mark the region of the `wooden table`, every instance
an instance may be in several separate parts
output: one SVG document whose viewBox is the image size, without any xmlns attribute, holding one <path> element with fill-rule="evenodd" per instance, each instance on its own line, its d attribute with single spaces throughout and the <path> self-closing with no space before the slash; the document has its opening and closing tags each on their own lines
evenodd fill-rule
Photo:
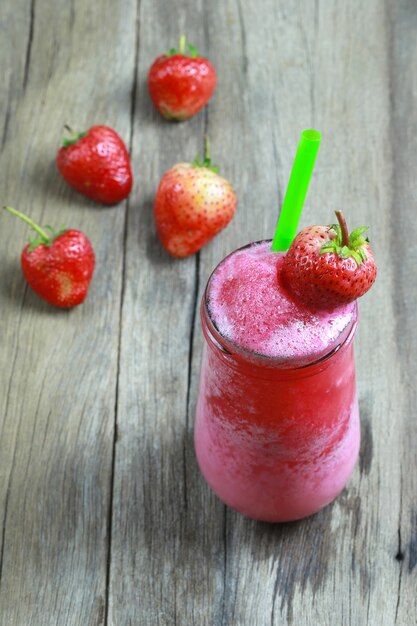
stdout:
<svg viewBox="0 0 417 626">
<path fill-rule="evenodd" d="M 111 0 L 3 0 L 1 10 L 1 198 L 41 222 L 82 228 L 90 237 L 97 255 L 97 268 L 87 302 L 70 312 L 54 310 L 26 287 L 19 266 L 19 255 L 29 230 L 6 213 L 1 214 L 0 317 L 0 625 L 5 626 L 139 626 L 408 625 L 417 623 L 416 318 L 417 221 L 415 217 L 417 186 L 417 8 L 414 0 L 313 2 L 236 0 L 213 1 Z M 351 225 L 369 224 L 379 266 L 377 285 L 361 303 L 361 326 L 355 343 L 363 435 L 360 462 L 350 483 L 336 502 L 308 520 L 286 525 L 257 524 L 225 508 L 209 490 L 196 467 L 192 438 L 202 342 L 198 313 L 199 301 L 209 273 L 225 254 L 249 241 L 272 236 L 301 129 L 319 128 L 324 136 L 301 224 L 332 222 L 334 208 L 343 208 Z M 196 255 L 180 262 L 169 257 L 156 238 L 152 209 L 157 182 L 170 165 L 201 153 L 205 132 L 210 136 L 214 160 L 238 191 L 237 216 L 228 229 Z M 58 175 L 53 160 L 66 122 L 81 130 L 94 123 L 108 123 L 124 137 L 131 150 L 136 185 L 128 201 L 109 209 L 94 204 L 73 192 Z M 176 43 L 182 32 L 217 65 L 219 79 L 216 95 L 206 110 L 184 124 L 165 123 L 151 107 L 144 80 L 153 58 Z"/>
</svg>

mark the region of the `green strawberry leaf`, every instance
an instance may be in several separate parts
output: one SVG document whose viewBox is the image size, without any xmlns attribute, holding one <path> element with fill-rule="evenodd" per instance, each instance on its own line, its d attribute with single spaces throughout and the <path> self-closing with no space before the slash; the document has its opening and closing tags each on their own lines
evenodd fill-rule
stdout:
<svg viewBox="0 0 417 626">
<path fill-rule="evenodd" d="M 40 235 L 33 239 L 29 239 L 30 245 L 27 252 L 32 252 L 36 247 L 42 244 L 48 247 L 52 246 L 53 243 L 56 238 L 65 233 L 68 229 L 65 227 L 61 226 L 57 232 L 51 225 L 46 225 L 43 227 L 51 232 L 51 237 L 47 238 Z"/>
<path fill-rule="evenodd" d="M 45 225 L 44 228 L 49 230 L 50 231 L 53 238 L 56 236 L 56 231 L 53 227 L 49 225 Z"/>
<path fill-rule="evenodd" d="M 63 141 L 63 146 L 66 147 L 70 146 L 78 142 L 78 140 L 86 136 L 88 131 L 84 131 L 86 132 L 77 133 L 73 133 L 71 137 L 69 138 L 64 138 Z"/>
<path fill-rule="evenodd" d="M 356 262 L 358 266 L 360 266 L 362 262 L 361 256 L 360 255 L 357 251 L 353 250 L 350 250 L 350 256 L 352 256 Z"/>
<path fill-rule="evenodd" d="M 360 236 L 355 239 L 351 241 L 350 239 L 349 242 L 349 247 L 356 249 L 366 243 L 365 239 L 361 236 Z"/>
<path fill-rule="evenodd" d="M 219 173 L 219 169 L 218 166 L 212 165 L 211 162 L 210 158 L 206 157 L 203 161 L 198 154 L 192 163 L 192 166 L 196 168 L 206 168 L 217 174 Z"/>
<path fill-rule="evenodd" d="M 366 253 L 363 247 L 361 245 L 357 250 L 357 252 L 359 255 L 362 261 L 364 261 L 368 258 Z"/>
<path fill-rule="evenodd" d="M 349 238 L 349 244 L 352 245 L 352 242 L 356 241 L 357 239 L 361 237 L 362 234 L 368 230 L 368 226 L 363 226 L 355 229 L 350 233 Z"/>
<path fill-rule="evenodd" d="M 52 246 L 52 241 L 44 238 L 40 236 L 33 239 L 29 239 L 30 245 L 28 249 L 28 252 L 32 252 L 36 247 L 42 244 L 47 246 L 48 247 Z"/>
<path fill-rule="evenodd" d="M 192 59 L 193 58 L 197 58 L 198 56 L 198 52 L 196 48 L 191 44 L 189 43 L 187 43 L 188 50 L 190 51 Z"/>
<path fill-rule="evenodd" d="M 65 226 L 61 225 L 58 231 L 51 226 L 49 225 L 45 225 L 44 228 L 49 230 L 51 233 L 51 239 L 52 241 L 55 239 L 60 235 L 64 233 L 68 230 Z"/>
<path fill-rule="evenodd" d="M 196 58 L 200 55 L 194 45 L 187 42 L 185 36 L 181 36 L 179 46 L 179 48 L 172 48 L 164 55 L 168 57 L 176 55 L 187 55 L 185 48 L 188 48 L 189 53 L 192 58 Z"/>
<path fill-rule="evenodd" d="M 335 252 L 335 248 L 334 245 L 327 243 L 325 244 L 324 244 L 320 250 L 320 254 L 329 253 L 333 253 Z"/>
<path fill-rule="evenodd" d="M 209 140 L 207 136 L 205 136 L 205 147 L 204 158 L 202 161 L 199 154 L 192 163 L 192 167 L 203 167 L 208 169 L 212 171 L 213 173 L 218 174 L 219 172 L 219 168 L 211 163 L 210 148 Z"/>
<path fill-rule="evenodd" d="M 329 253 L 334 253 L 344 260 L 352 257 L 359 266 L 367 257 L 366 253 L 363 246 L 368 242 L 367 238 L 363 237 L 363 233 L 369 228 L 364 225 L 355 229 L 348 236 L 346 223 L 341 211 L 336 211 L 336 215 L 340 223 L 329 225 L 329 228 L 335 231 L 338 235 L 333 239 L 325 243 L 320 250 L 320 254 Z"/>
</svg>

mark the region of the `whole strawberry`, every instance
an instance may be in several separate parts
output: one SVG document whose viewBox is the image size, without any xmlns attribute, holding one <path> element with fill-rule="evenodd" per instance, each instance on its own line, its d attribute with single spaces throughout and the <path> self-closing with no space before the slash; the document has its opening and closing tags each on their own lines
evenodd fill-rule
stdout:
<svg viewBox="0 0 417 626">
<path fill-rule="evenodd" d="M 71 308 L 83 302 L 86 297 L 93 273 L 95 264 L 95 258 L 93 249 L 89 240 L 83 232 L 74 229 L 62 230 L 55 232 L 51 227 L 47 227 L 51 232 L 51 236 L 25 215 L 10 207 L 3 207 L 9 212 L 17 216 L 24 221 L 37 232 L 38 237 L 29 243 L 23 250 L 21 256 L 21 267 L 26 280 L 30 287 L 42 298 L 52 305 L 62 308 Z"/>
<path fill-rule="evenodd" d="M 213 94 L 217 80 L 215 68 L 206 58 L 200 57 L 194 47 L 190 43 L 188 46 L 191 56 L 185 55 L 185 37 L 181 36 L 179 50 L 171 49 L 169 53 L 158 57 L 151 66 L 148 75 L 148 87 L 150 96 L 156 108 L 163 117 L 170 120 L 180 121 L 188 119 L 202 109 L 207 103 Z"/>
<path fill-rule="evenodd" d="M 197 157 L 195 163 L 179 163 L 164 174 L 160 182 L 155 199 L 154 212 L 158 235 L 165 248 L 175 257 L 186 257 L 196 252 L 222 230 L 230 222 L 234 215 L 237 201 L 235 192 L 231 184 L 226 180 L 218 175 L 216 167 L 211 166 L 208 141 L 206 139 L 206 155 L 202 164 Z"/>
<path fill-rule="evenodd" d="M 59 149 L 56 161 L 58 169 L 66 181 L 75 189 L 82 194 L 95 201 L 105 204 L 115 204 L 126 198 L 131 191 L 133 180 L 129 156 L 124 142 L 116 132 L 108 126 L 92 126 L 88 131 L 77 134 L 69 126 L 64 127 L 71 133 L 71 138 L 64 139 L 63 146 Z"/>
<path fill-rule="evenodd" d="M 296 236 L 285 256 L 282 273 L 283 280 L 288 289 L 305 304 L 319 308 L 329 308 L 354 301 L 367 292 L 375 281 L 377 272 L 372 250 L 368 242 L 363 236 L 368 227 L 358 227 L 349 235 L 346 222 L 341 211 L 335 211 L 339 224 L 328 226 L 312 226 L 304 229 Z"/>
</svg>

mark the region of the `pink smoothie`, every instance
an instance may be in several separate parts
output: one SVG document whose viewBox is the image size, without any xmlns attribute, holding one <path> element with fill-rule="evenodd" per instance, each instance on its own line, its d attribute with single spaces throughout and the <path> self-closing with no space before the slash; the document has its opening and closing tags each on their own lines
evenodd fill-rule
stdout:
<svg viewBox="0 0 417 626">
<path fill-rule="evenodd" d="M 284 258 L 284 253 L 270 252 L 270 242 L 260 242 L 239 250 L 225 259 L 217 268 L 210 281 L 207 295 L 208 307 L 211 319 L 222 336 L 236 346 L 252 352 L 279 360 L 282 367 L 293 367 L 312 363 L 328 353 L 345 339 L 356 316 L 356 304 L 351 304 L 328 311 L 324 310 L 314 311 L 305 307 L 292 298 L 279 279 Z"/>
<path fill-rule="evenodd" d="M 269 521 L 288 521 L 312 514 L 333 500 L 344 487 L 355 465 L 359 446 L 359 424 L 352 341 L 357 321 L 357 308 L 354 304 L 327 311 L 308 309 L 294 300 L 281 283 L 282 253 L 270 252 L 270 242 L 261 242 L 236 251 L 218 266 L 209 281 L 202 303 L 203 328 L 207 342 L 203 359 L 195 433 L 196 453 L 202 472 L 210 486 L 225 503 L 253 518 Z"/>
</svg>

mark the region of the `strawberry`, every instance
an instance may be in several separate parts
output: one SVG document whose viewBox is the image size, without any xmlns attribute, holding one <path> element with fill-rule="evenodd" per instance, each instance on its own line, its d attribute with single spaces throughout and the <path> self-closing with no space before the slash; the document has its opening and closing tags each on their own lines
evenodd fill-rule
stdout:
<svg viewBox="0 0 417 626">
<path fill-rule="evenodd" d="M 186 257 L 197 251 L 223 229 L 233 218 L 237 201 L 235 192 L 231 184 L 226 180 L 218 175 L 218 169 L 211 165 L 208 140 L 206 138 L 205 158 L 202 164 L 198 158 L 192 163 L 178 163 L 164 174 L 160 182 L 155 199 L 154 212 L 157 230 L 160 239 L 165 248 L 175 257 Z"/>
<path fill-rule="evenodd" d="M 59 149 L 56 161 L 58 169 L 66 181 L 77 191 L 91 199 L 104 204 L 115 204 L 126 198 L 131 191 L 133 180 L 129 156 L 124 142 L 114 130 L 106 126 L 92 126 L 88 131 L 76 134 L 70 127 L 64 126 L 71 134 L 71 139 L 64 139 L 63 146 Z"/>
<path fill-rule="evenodd" d="M 50 226 L 45 227 L 52 231 L 50 236 L 29 218 L 11 207 L 3 207 L 8 211 L 23 220 L 38 233 L 38 237 L 29 243 L 23 250 L 21 256 L 21 267 L 26 280 L 30 287 L 42 298 L 52 305 L 62 308 L 70 308 L 83 302 L 86 297 L 90 282 L 93 274 L 95 263 L 94 251 L 89 240 L 83 232 L 74 229 L 62 230 L 56 232 Z"/>
<path fill-rule="evenodd" d="M 335 211 L 340 224 L 328 226 L 312 226 L 304 229 L 296 236 L 285 256 L 282 272 L 282 277 L 287 289 L 304 303 L 319 308 L 329 308 L 354 301 L 367 292 L 375 281 L 377 271 L 372 250 L 367 240 L 362 236 L 368 227 L 358 227 L 349 235 L 346 222 L 341 211 Z"/>
<path fill-rule="evenodd" d="M 199 56 L 195 48 L 190 43 L 188 46 L 191 56 L 185 55 L 185 37 L 181 36 L 180 40 L 179 51 L 172 49 L 166 54 L 160 56 L 153 62 L 148 74 L 148 87 L 150 96 L 156 108 L 162 116 L 169 120 L 182 121 L 187 119 L 194 115 L 205 106 L 213 94 L 217 80 L 215 68 L 207 59 Z"/>
</svg>

